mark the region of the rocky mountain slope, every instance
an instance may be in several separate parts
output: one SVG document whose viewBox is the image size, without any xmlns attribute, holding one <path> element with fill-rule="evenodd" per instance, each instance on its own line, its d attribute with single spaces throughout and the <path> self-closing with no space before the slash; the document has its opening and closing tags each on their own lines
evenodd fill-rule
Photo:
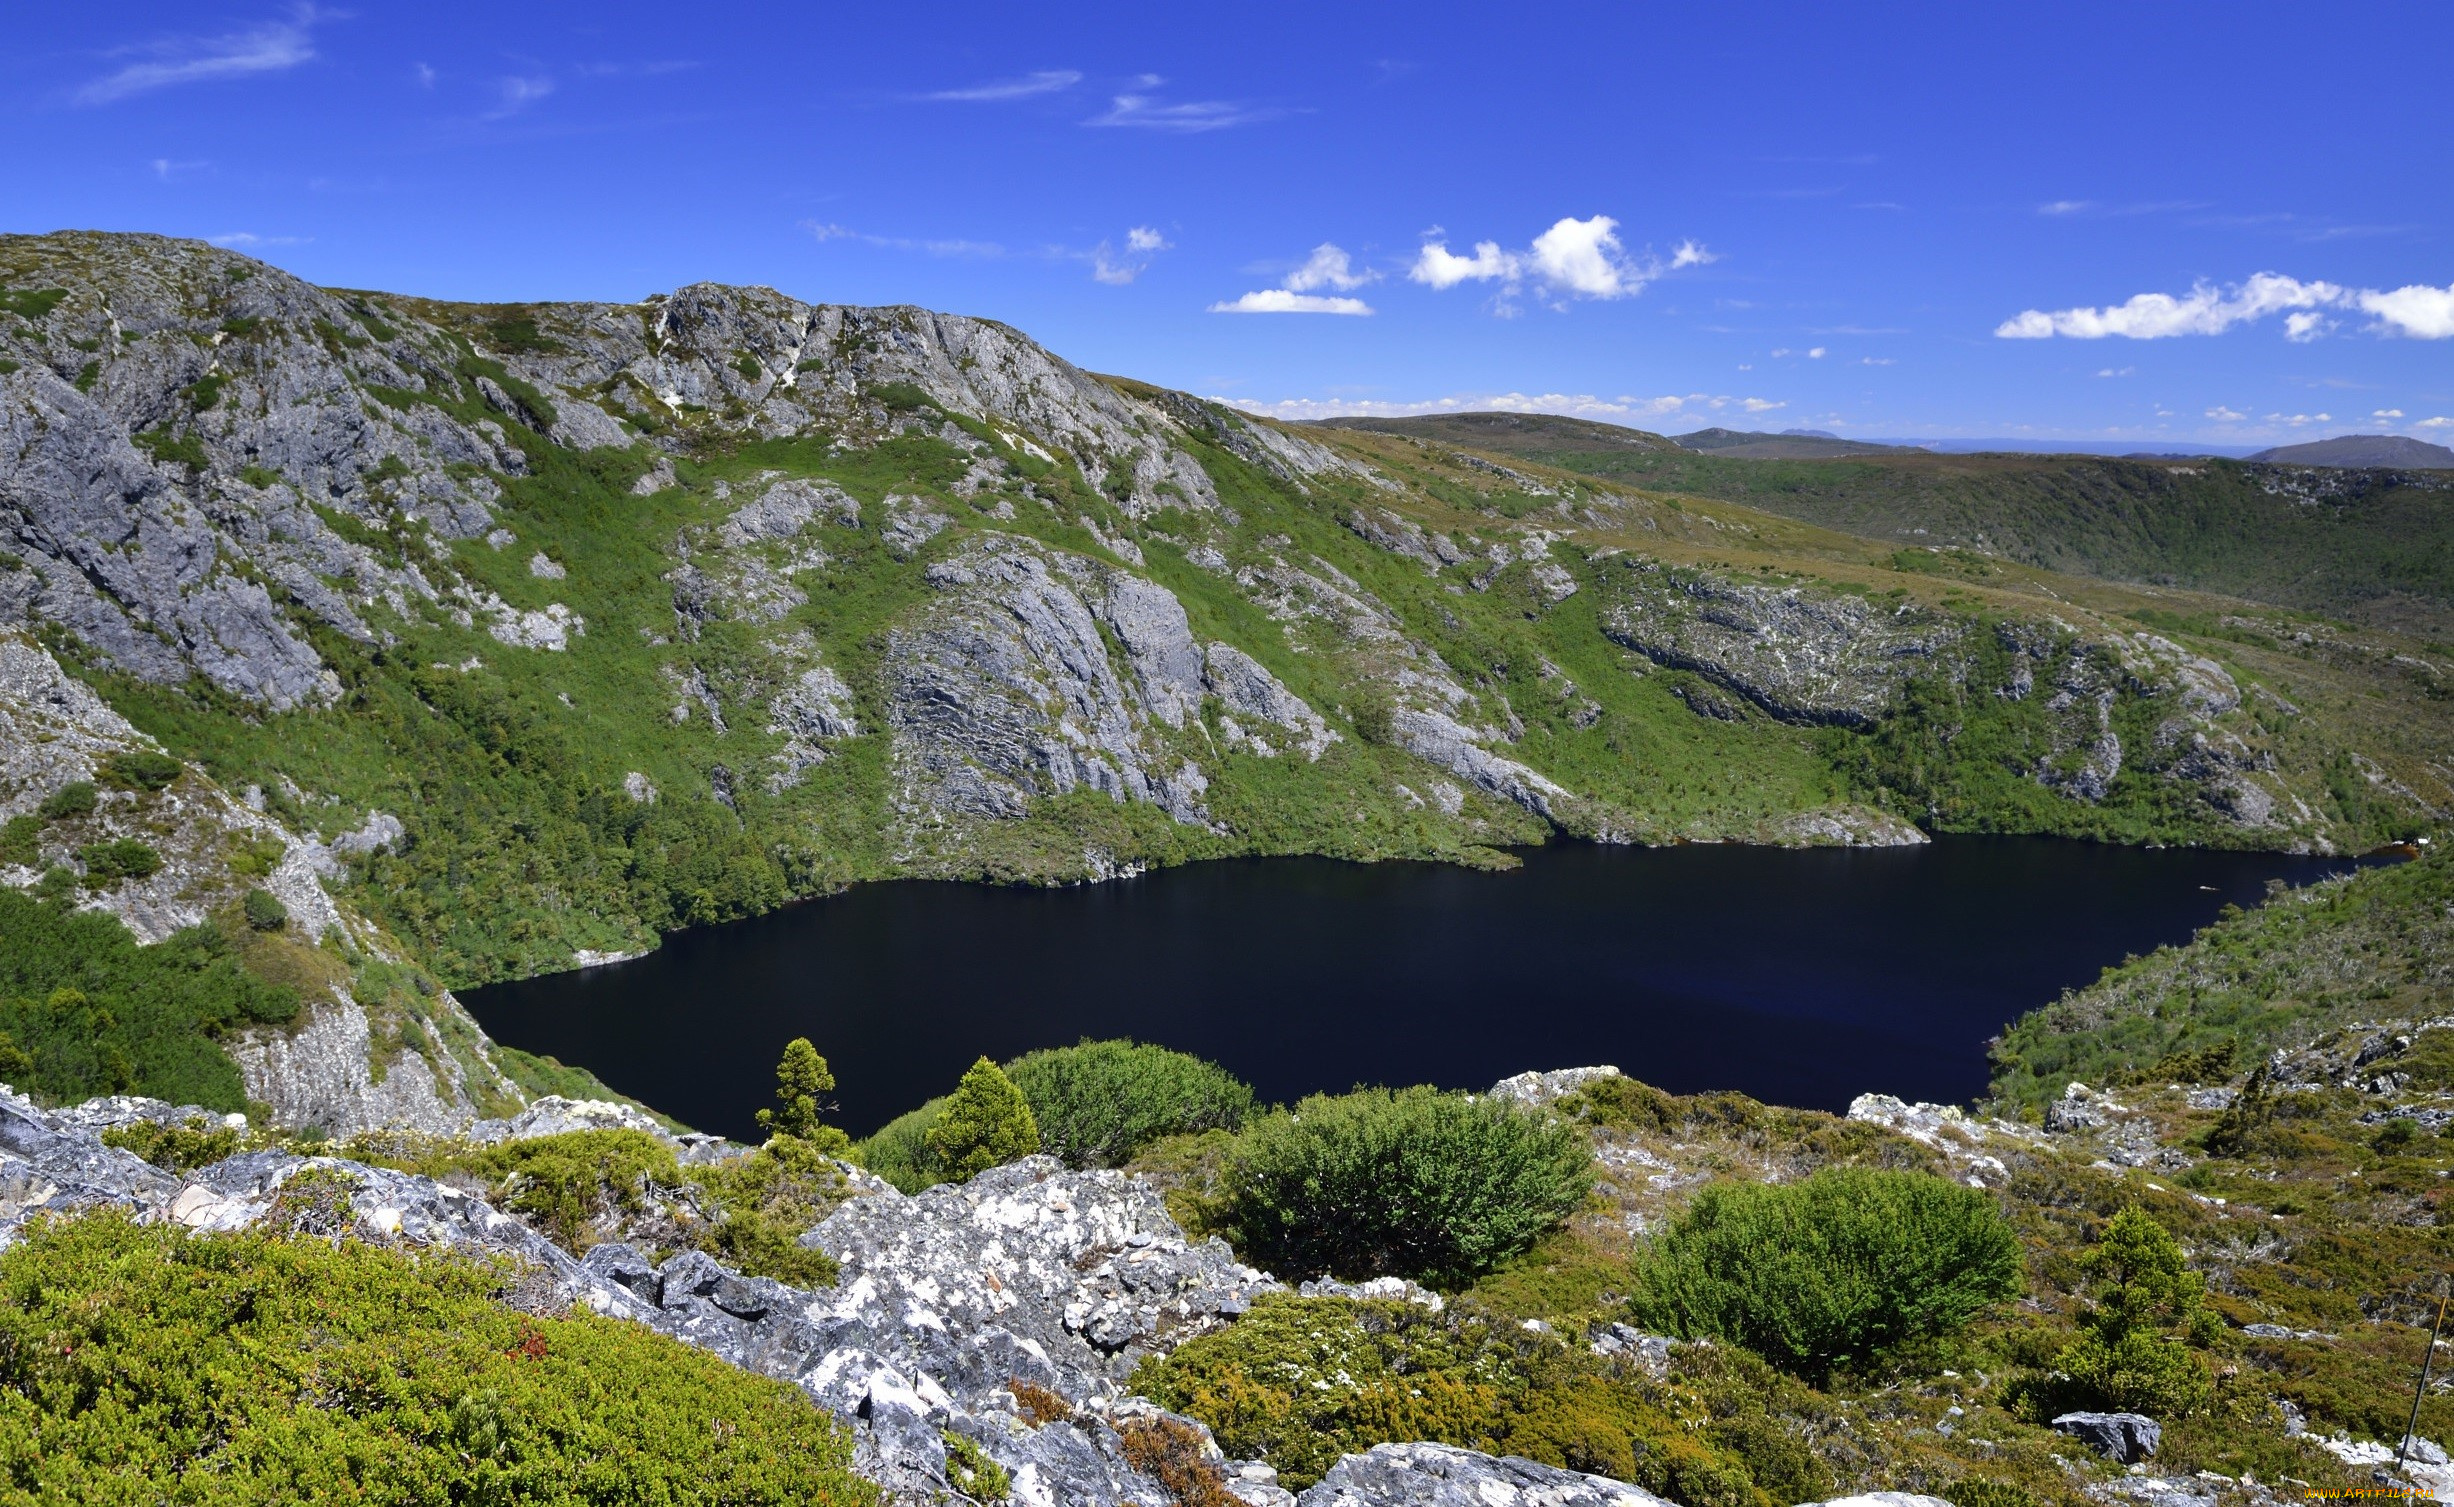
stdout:
<svg viewBox="0 0 2454 1507">
<path fill-rule="evenodd" d="M 2253 461 L 2308 466 L 2420 469 L 2454 469 L 2454 449 L 2402 436 L 2384 435 L 2344 435 L 2325 440 L 2265 449 L 2247 458 Z"/>
<path fill-rule="evenodd" d="M 999 324 L 915 310 L 810 305 L 766 290 L 697 285 L 635 303 L 469 306 L 315 288 L 235 253 L 149 236 L 0 238 L 0 819 L 13 823 L 0 879 L 122 916 L 146 939 L 200 921 L 246 939 L 230 908 L 263 888 L 289 911 L 305 1022 L 226 1043 L 285 1120 L 475 1115 L 508 1089 L 443 986 L 570 966 L 847 883 L 909 874 L 1062 883 L 1226 853 L 1506 860 L 1504 846 L 1564 834 L 1628 841 L 1919 842 L 1921 826 L 2341 851 L 2404 835 L 2454 807 L 2440 653 L 2173 592 L 2128 593 L 1957 551 L 1904 550 L 1427 440 L 1271 425 L 1174 393 L 1083 373 Z M 178 771 L 160 791 L 111 790 L 86 813 L 44 814 L 120 749 L 158 750 Z"/>
</svg>

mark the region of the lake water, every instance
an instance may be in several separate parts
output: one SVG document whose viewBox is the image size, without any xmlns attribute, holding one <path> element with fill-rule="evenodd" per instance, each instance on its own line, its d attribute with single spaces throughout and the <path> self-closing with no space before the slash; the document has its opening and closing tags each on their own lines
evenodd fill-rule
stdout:
<svg viewBox="0 0 2454 1507">
<path fill-rule="evenodd" d="M 1199 864 L 1112 883 L 1051 891 L 926 882 L 873 884 L 748 921 L 681 933 L 641 960 L 468 991 L 462 999 L 497 1040 L 590 1068 L 609 1084 L 699 1128 L 750 1140 L 784 1042 L 806 1034 L 829 1059 L 839 1081 L 840 1122 L 857 1135 L 949 1088 L 975 1058 L 1124 1034 L 1216 1059 L 1275 1101 L 1366 1082 L 1480 1088 L 1515 1072 L 1605 1062 L 1674 1092 L 1734 1088 L 1771 1102 L 1839 1110 L 1862 1091 L 1964 1103 L 1987 1086 L 1986 1043 L 2008 1022 L 2127 955 L 2185 939 L 2228 902 L 2255 904 L 2270 877 L 2303 883 L 2350 865 L 2274 855 L 2118 848 L 2045 839 L 1959 837 L 1915 849 L 1798 851 L 1731 846 L 1644 849 L 1563 843 L 1525 853 L 1521 870 L 1490 874 L 1431 864 L 1257 858 Z"/>
</svg>

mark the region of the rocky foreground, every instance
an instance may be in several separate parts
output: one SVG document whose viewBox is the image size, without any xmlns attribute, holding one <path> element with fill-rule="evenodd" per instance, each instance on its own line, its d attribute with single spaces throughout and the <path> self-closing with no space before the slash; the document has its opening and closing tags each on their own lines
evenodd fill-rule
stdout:
<svg viewBox="0 0 2454 1507">
<path fill-rule="evenodd" d="M 142 1120 L 175 1125 L 220 1124 L 205 1112 L 125 1096 L 47 1112 L 15 1093 L 0 1093 L 0 1245 L 14 1241 L 30 1220 L 112 1209 L 206 1233 L 262 1226 L 510 1259 L 529 1271 L 509 1301 L 542 1313 L 582 1309 L 643 1324 L 755 1372 L 791 1381 L 855 1432 L 858 1468 L 898 1501 L 931 1502 L 954 1496 L 948 1453 L 966 1439 L 1011 1476 L 1011 1500 L 1048 1506 L 1169 1505 L 1179 1498 L 1129 1459 L 1122 1430 L 1160 1419 L 1196 1442 L 1223 1490 L 1253 1507 L 1413 1504 L 1441 1507 L 1659 1507 L 1660 1497 L 1609 1479 L 1432 1443 L 1388 1444 L 1348 1457 L 1299 1497 L 1279 1487 L 1268 1464 L 1222 1460 L 1205 1427 L 1130 1394 L 1124 1384 L 1138 1361 L 1229 1321 L 1279 1281 L 1238 1262 L 1222 1241 L 1188 1242 L 1146 1180 L 1116 1172 L 1070 1172 L 1039 1156 L 909 1198 L 849 1167 L 857 1194 L 802 1238 L 837 1259 L 842 1280 L 819 1292 L 741 1276 L 699 1251 L 652 1263 L 624 1244 L 601 1244 L 577 1258 L 475 1193 L 427 1178 L 337 1158 L 261 1149 L 177 1175 L 103 1143 L 102 1132 Z M 512 1121 L 479 1127 L 479 1135 L 509 1140 L 607 1126 L 647 1130 L 653 1122 L 620 1106 L 547 1099 Z M 693 1137 L 675 1149 L 698 1160 L 742 1150 Z M 1885 1492 L 1846 1501 L 1924 1507 L 1940 1499 Z M 1384 1281 L 1368 1291 L 1439 1301 L 1410 1285 Z"/>
</svg>

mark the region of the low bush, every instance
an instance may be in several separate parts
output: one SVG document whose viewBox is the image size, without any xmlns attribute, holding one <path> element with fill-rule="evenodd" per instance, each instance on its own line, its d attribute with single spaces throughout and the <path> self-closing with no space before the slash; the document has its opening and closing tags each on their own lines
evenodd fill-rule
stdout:
<svg viewBox="0 0 2454 1507">
<path fill-rule="evenodd" d="M 129 750 L 111 756 L 102 767 L 103 777 L 115 786 L 158 793 L 175 781 L 183 768 L 179 761 L 163 754 L 146 750 Z"/>
<path fill-rule="evenodd" d="M 64 785 L 47 796 L 37 809 L 38 816 L 45 821 L 61 820 L 87 815 L 95 811 L 98 801 L 98 789 L 92 782 L 79 781 Z"/>
<path fill-rule="evenodd" d="M 946 1179 L 939 1175 L 927 1136 L 950 1101 L 940 1096 L 894 1119 L 853 1148 L 853 1159 L 868 1170 L 890 1182 L 905 1193 L 917 1193 Z"/>
<path fill-rule="evenodd" d="M 149 1120 L 138 1120 L 105 1129 L 99 1137 L 105 1145 L 128 1151 L 147 1162 L 166 1171 L 185 1172 L 221 1161 L 238 1152 L 244 1138 L 242 1131 L 216 1123 L 164 1124 Z"/>
<path fill-rule="evenodd" d="M 640 1325 L 590 1316 L 533 1318 L 501 1304 L 524 1275 L 511 1265 L 266 1234 L 198 1235 L 106 1214 L 36 1226 L 0 1259 L 0 1474 L 13 1498 L 53 1501 L 672 1503 L 875 1504 L 877 1489 L 854 1475 L 848 1436 L 789 1385 L 751 1374 Z"/>
<path fill-rule="evenodd" d="M 1904 1342 L 1952 1332 L 1980 1311 L 2020 1291 L 2022 1257 L 2011 1229 L 1989 1195 L 1928 1174 L 1835 1166 L 1794 1184 L 1725 1184 L 1704 1189 L 1638 1263 L 1636 1306 L 1645 1321 L 1682 1337 L 1729 1340 L 1802 1377 L 1819 1381 L 1841 1365 L 1860 1365 Z"/>
<path fill-rule="evenodd" d="M 86 870 L 85 881 L 89 886 L 104 887 L 128 879 L 148 877 L 161 869 L 162 860 L 158 852 L 149 845 L 134 839 L 123 838 L 80 846 L 76 851 L 76 857 Z"/>
<path fill-rule="evenodd" d="M 0 865 L 35 867 L 40 860 L 39 841 L 43 823 L 38 816 L 28 813 L 12 817 L 0 826 Z"/>
<path fill-rule="evenodd" d="M 1579 1206 L 1592 1188 L 1591 1154 L 1581 1131 L 1557 1118 L 1504 1101 L 1411 1088 L 1314 1097 L 1248 1124 L 1228 1174 L 1224 1224 L 1242 1256 L 1290 1278 L 1328 1274 L 1347 1279 L 1397 1275 L 1460 1285 L 1522 1252 Z"/>
<path fill-rule="evenodd" d="M 1005 1071 L 1028 1102 L 1039 1129 L 1041 1149 L 1075 1168 L 1120 1167 L 1149 1145 L 1169 1136 L 1239 1128 L 1253 1108 L 1253 1090 L 1222 1068 L 1188 1054 L 1120 1038 L 1032 1052 L 1005 1065 Z"/>
<path fill-rule="evenodd" d="M 242 910 L 244 919 L 249 926 L 259 931 L 279 931 L 286 926 L 289 916 L 286 906 L 269 891 L 261 888 L 250 888 L 243 897 Z"/>
</svg>

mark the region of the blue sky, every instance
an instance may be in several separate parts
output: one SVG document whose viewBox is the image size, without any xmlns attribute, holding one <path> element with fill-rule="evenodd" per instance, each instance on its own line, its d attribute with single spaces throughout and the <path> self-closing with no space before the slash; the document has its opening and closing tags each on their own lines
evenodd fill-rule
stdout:
<svg viewBox="0 0 2454 1507">
<path fill-rule="evenodd" d="M 1710 424 L 1863 434 L 2255 443 L 2358 430 L 2454 440 L 2454 124 L 2439 87 L 2454 6 L 2416 5 L 1633 5 L 1064 5 L 214 4 L 22 7 L 0 63 L 0 229 L 111 228 L 213 238 L 324 283 L 467 299 L 632 298 L 698 279 L 764 283 L 811 300 L 919 304 L 1007 320 L 1076 362 L 1294 416 L 1523 405 L 1679 432 Z"/>
</svg>

